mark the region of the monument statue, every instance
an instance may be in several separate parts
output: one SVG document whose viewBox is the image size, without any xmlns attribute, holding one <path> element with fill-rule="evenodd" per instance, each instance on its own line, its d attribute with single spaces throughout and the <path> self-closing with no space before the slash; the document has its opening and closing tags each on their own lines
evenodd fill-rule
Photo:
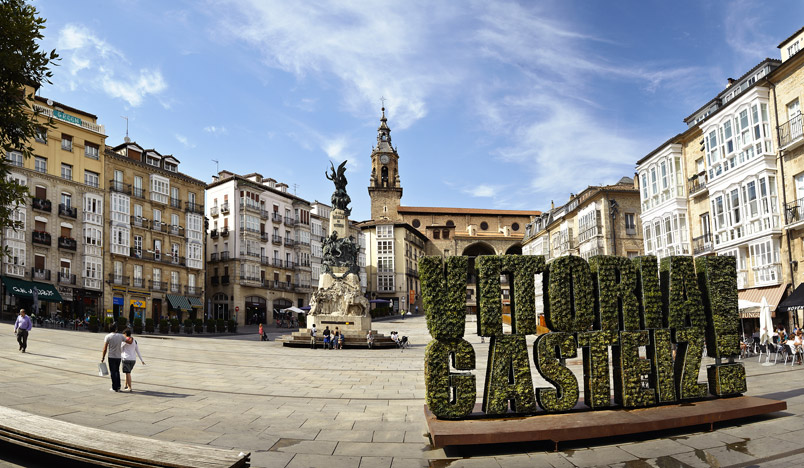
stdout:
<svg viewBox="0 0 804 468">
<path fill-rule="evenodd" d="M 345 176 L 346 160 L 336 169 L 331 163 L 331 172 L 325 172 L 327 179 L 332 180 L 335 186 L 335 191 L 332 196 L 333 209 L 330 214 L 330 233 L 323 242 L 323 271 L 319 279 L 318 290 L 312 294 L 309 316 L 320 316 L 317 320 L 321 323 L 339 324 L 341 331 L 364 332 L 370 329 L 371 321 L 368 300 L 363 296 L 360 284 L 358 261 L 359 245 L 354 236 L 349 235 L 349 224 L 348 219 L 350 198 L 346 191 L 347 180 Z"/>
<path fill-rule="evenodd" d="M 348 161 L 345 161 L 340 164 L 336 172 L 334 166 L 331 162 L 331 173 L 325 171 L 325 175 L 327 179 L 333 181 L 335 186 L 335 191 L 330 199 L 334 209 L 338 209 L 343 211 L 346 216 L 350 216 L 351 210 L 347 207 L 351 201 L 349 196 L 346 191 L 346 186 L 348 182 L 345 176 L 345 166 Z"/>
</svg>

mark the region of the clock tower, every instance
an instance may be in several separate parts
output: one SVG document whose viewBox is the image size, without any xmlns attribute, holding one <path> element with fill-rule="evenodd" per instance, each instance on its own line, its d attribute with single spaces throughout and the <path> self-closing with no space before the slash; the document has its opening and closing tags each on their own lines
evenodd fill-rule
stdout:
<svg viewBox="0 0 804 468">
<path fill-rule="evenodd" d="M 394 221 L 401 220 L 397 209 L 400 205 L 402 191 L 398 169 L 398 153 L 391 143 L 390 129 L 387 123 L 384 106 L 382 112 L 381 123 L 378 129 L 376 146 L 372 148 L 371 158 L 372 166 L 370 182 L 368 189 L 371 201 L 371 220 L 379 220 L 386 219 Z"/>
</svg>

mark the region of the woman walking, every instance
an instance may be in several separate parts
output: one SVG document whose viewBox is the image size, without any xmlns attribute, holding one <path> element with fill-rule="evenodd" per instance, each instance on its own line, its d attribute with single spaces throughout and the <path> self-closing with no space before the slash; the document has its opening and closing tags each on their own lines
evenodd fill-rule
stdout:
<svg viewBox="0 0 804 468">
<path fill-rule="evenodd" d="M 131 373 L 138 357 L 143 365 L 145 365 L 138 348 L 137 341 L 131 337 L 131 329 L 127 329 L 123 332 L 126 338 L 121 345 L 122 367 L 123 372 L 125 375 L 125 388 L 122 390 L 132 392 L 132 384 Z"/>
</svg>

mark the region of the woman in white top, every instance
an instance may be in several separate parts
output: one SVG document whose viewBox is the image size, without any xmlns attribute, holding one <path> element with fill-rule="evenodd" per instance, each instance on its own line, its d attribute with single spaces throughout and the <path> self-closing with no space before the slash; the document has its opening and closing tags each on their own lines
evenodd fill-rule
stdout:
<svg viewBox="0 0 804 468">
<path fill-rule="evenodd" d="M 121 346 L 122 370 L 125 375 L 125 386 L 123 390 L 132 391 L 132 384 L 131 373 L 138 357 L 143 365 L 146 365 L 140 354 L 137 343 L 138 342 L 131 337 L 131 330 L 127 328 L 123 333 L 126 337 Z"/>
</svg>

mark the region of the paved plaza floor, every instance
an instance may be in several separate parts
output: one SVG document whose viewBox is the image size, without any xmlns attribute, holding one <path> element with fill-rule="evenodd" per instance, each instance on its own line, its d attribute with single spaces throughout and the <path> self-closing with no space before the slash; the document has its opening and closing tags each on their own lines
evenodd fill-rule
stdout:
<svg viewBox="0 0 804 468">
<path fill-rule="evenodd" d="M 393 329 L 409 337 L 414 346 L 406 350 L 331 350 L 282 347 L 278 341 L 259 342 L 256 333 L 214 337 L 174 336 L 137 336 L 146 365 L 134 367 L 134 393 L 110 393 L 110 380 L 96 375 L 105 335 L 37 327 L 30 333 L 28 353 L 19 353 L 11 324 L 0 324 L 0 405 L 83 425 L 153 438 L 249 451 L 254 467 L 400 468 L 411 467 L 655 466 L 659 467 L 752 466 L 798 466 L 804 456 L 804 366 L 761 366 L 756 357 L 746 360 L 749 394 L 787 400 L 788 411 L 717 426 L 712 433 L 702 427 L 623 438 L 562 444 L 560 452 L 551 452 L 552 444 L 523 444 L 443 450 L 430 448 L 423 412 L 425 391 L 423 373 L 424 346 L 430 339 L 422 316 L 375 323 L 375 328 L 386 335 Z M 477 354 L 478 395 L 482 396 L 488 343 L 471 334 Z M 570 367 L 581 376 L 580 361 L 572 361 Z M 533 371 L 536 386 L 547 385 Z"/>
</svg>

